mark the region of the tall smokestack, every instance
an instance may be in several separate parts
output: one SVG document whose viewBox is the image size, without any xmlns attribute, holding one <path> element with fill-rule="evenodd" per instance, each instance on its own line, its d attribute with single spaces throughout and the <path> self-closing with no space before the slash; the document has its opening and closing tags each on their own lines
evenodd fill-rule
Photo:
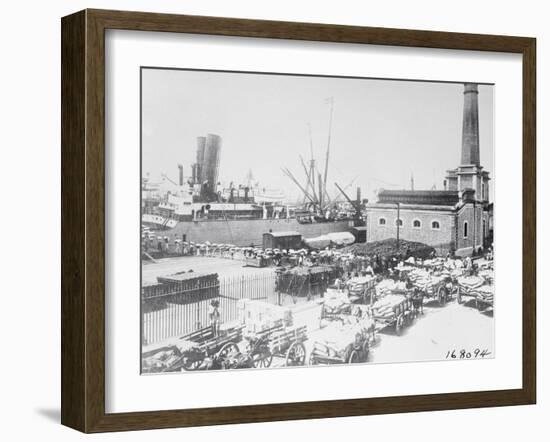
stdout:
<svg viewBox="0 0 550 442">
<path fill-rule="evenodd" d="M 178 163 L 179 175 L 179 185 L 182 186 L 183 186 L 183 165 L 179 164 Z"/>
<path fill-rule="evenodd" d="M 463 121 L 461 160 L 461 165 L 480 165 L 479 144 L 479 130 L 478 107 L 478 88 L 477 84 L 467 82 L 464 86 L 464 98 Z"/>
<path fill-rule="evenodd" d="M 203 163 L 201 174 L 202 174 L 202 181 L 208 181 L 208 188 L 210 192 L 215 192 L 218 180 L 219 168 L 219 163 L 221 147 L 221 137 L 213 134 L 208 134 L 206 138 Z"/>
<path fill-rule="evenodd" d="M 195 178 L 194 182 L 200 183 L 204 180 L 202 175 L 203 171 L 203 167 L 204 157 L 205 151 L 206 137 L 197 137 L 197 141 L 196 164 L 196 170 L 194 170 Z"/>
</svg>

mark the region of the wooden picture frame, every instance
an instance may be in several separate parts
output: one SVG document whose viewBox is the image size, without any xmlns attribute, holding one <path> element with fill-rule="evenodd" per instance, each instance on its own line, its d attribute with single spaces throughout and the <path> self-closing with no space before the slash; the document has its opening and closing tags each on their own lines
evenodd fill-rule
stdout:
<svg viewBox="0 0 550 442">
<path fill-rule="evenodd" d="M 99 10 L 85 10 L 62 18 L 62 350 L 62 424 L 86 432 L 97 432 L 317 418 L 530 404 L 536 401 L 536 52 L 536 41 L 532 38 L 302 23 Z M 110 414 L 105 413 L 105 105 L 105 33 L 107 29 L 152 31 L 329 42 L 500 52 L 521 54 L 523 67 L 523 358 L 523 386 L 517 389 L 309 402 Z"/>
</svg>

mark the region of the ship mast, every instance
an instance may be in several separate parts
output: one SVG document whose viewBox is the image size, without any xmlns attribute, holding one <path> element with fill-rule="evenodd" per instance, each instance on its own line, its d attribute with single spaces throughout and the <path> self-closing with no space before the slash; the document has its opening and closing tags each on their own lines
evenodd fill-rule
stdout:
<svg viewBox="0 0 550 442">
<path fill-rule="evenodd" d="M 327 145 L 324 174 L 323 181 L 323 197 L 327 197 L 326 198 L 328 202 L 328 196 L 326 188 L 328 169 L 330 149 L 331 137 L 332 128 L 332 124 L 334 105 L 334 97 L 330 97 L 325 101 L 330 104 L 330 110 L 329 125 Z"/>
</svg>

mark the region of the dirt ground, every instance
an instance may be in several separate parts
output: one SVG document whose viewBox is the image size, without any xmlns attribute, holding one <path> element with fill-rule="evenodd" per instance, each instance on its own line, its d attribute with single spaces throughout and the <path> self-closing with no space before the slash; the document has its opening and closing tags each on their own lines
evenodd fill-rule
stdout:
<svg viewBox="0 0 550 442">
<path fill-rule="evenodd" d="M 458 304 L 453 300 L 443 307 L 428 306 L 424 307 L 424 315 L 419 317 L 412 325 L 406 328 L 400 336 L 396 336 L 391 330 L 385 330 L 380 333 L 378 342 L 371 350 L 369 362 L 376 363 L 385 363 L 409 361 L 424 361 L 445 359 L 448 351 L 455 350 L 455 354 L 459 357 L 461 349 L 471 353 L 472 358 L 476 349 L 489 351 L 490 353 L 487 357 L 494 357 L 494 319 L 471 306 Z"/>
<path fill-rule="evenodd" d="M 494 318 L 477 310 L 472 304 L 458 304 L 454 300 L 442 307 L 428 304 L 424 306 L 424 314 L 403 330 L 399 336 L 389 327 L 379 332 L 375 343 L 371 348 L 367 363 L 395 363 L 443 360 L 447 359 L 447 352 L 455 351 L 455 355 L 460 359 L 460 354 L 463 349 L 465 358 L 469 352 L 472 359 L 476 356 L 476 349 L 478 350 L 477 357 L 481 358 L 481 351 L 487 350 L 485 358 L 494 358 Z M 307 358 L 313 347 L 313 343 L 321 331 L 314 331 L 309 334 L 309 339 L 305 343 Z M 272 367 L 284 367 L 284 359 L 274 359 Z"/>
</svg>

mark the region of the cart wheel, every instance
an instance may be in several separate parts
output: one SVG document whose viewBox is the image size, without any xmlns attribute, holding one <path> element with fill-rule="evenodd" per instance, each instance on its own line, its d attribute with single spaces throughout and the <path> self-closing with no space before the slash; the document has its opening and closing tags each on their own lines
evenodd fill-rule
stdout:
<svg viewBox="0 0 550 442">
<path fill-rule="evenodd" d="M 183 369 L 183 371 L 195 371 L 199 369 L 202 365 L 204 361 L 204 359 L 197 359 L 199 360 L 188 361 L 184 362 Z"/>
<path fill-rule="evenodd" d="M 273 355 L 269 350 L 264 351 L 266 352 L 261 353 L 257 353 L 252 355 L 252 359 L 254 368 L 267 368 L 271 366 Z"/>
<path fill-rule="evenodd" d="M 312 351 L 309 358 L 308 365 L 318 365 L 318 362 L 314 352 Z"/>
<path fill-rule="evenodd" d="M 351 364 L 354 363 L 359 363 L 360 361 L 360 359 L 359 352 L 355 350 L 352 350 L 350 354 L 347 362 Z"/>
<path fill-rule="evenodd" d="M 263 358 L 262 359 L 262 364 L 264 368 L 269 368 L 271 365 L 273 359 L 273 355 L 269 350 L 269 353 L 265 354 Z"/>
<path fill-rule="evenodd" d="M 362 347 L 363 357 L 363 361 L 366 362 L 368 358 L 370 350 L 368 339 L 366 339 L 363 343 Z"/>
<path fill-rule="evenodd" d="M 287 352 L 286 357 L 285 366 L 300 366 L 304 365 L 306 357 L 306 350 L 304 345 L 300 342 L 295 341 L 289 348 Z"/>
<path fill-rule="evenodd" d="M 441 286 L 440 286 L 438 290 L 438 299 L 440 306 L 444 306 L 445 305 L 447 296 L 445 287 Z"/>
<path fill-rule="evenodd" d="M 403 329 L 404 321 L 403 315 L 401 315 L 397 318 L 395 328 L 395 332 L 398 336 L 401 335 L 402 329 Z"/>
<path fill-rule="evenodd" d="M 224 344 L 220 350 L 218 351 L 217 356 L 218 357 L 222 359 L 225 359 L 228 355 L 232 353 L 239 352 L 239 348 L 238 347 L 235 343 L 231 342 Z"/>
</svg>

